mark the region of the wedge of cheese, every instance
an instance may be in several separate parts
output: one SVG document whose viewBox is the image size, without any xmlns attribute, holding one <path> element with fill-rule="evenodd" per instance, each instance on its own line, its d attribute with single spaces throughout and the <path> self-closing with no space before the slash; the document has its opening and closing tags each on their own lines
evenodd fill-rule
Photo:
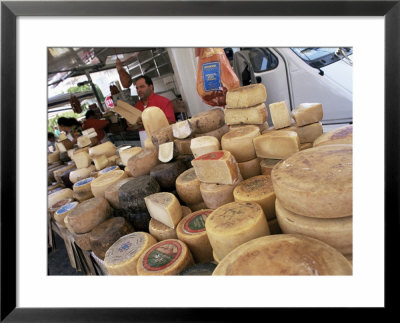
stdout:
<svg viewBox="0 0 400 323">
<path fill-rule="evenodd" d="M 147 209 L 151 216 L 153 218 L 171 228 L 175 228 L 178 223 L 182 217 L 182 209 L 180 204 L 177 198 L 172 193 L 166 192 L 160 192 L 144 197 L 144 199 Z"/>
<path fill-rule="evenodd" d="M 285 101 L 281 101 L 279 102 L 273 103 L 269 105 L 270 112 L 272 121 L 273 124 L 275 129 L 278 129 L 288 127 L 291 125 L 291 120 L 288 108 L 287 107 Z"/>
</svg>

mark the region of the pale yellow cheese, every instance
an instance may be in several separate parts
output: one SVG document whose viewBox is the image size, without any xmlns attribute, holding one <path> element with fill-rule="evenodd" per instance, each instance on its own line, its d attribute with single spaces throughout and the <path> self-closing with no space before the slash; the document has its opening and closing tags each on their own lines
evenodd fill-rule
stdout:
<svg viewBox="0 0 400 323">
<path fill-rule="evenodd" d="M 212 136 L 200 136 L 202 137 L 193 138 L 191 141 L 190 148 L 195 158 L 199 157 L 200 156 L 211 152 L 218 151 L 220 148 L 220 144 L 217 138 L 216 138 Z"/>
<path fill-rule="evenodd" d="M 272 171 L 271 178 L 276 196 L 281 202 L 283 207 L 297 214 L 305 216 L 325 218 L 334 218 L 351 216 L 353 212 L 352 209 L 352 195 L 353 191 L 352 180 L 352 145 L 325 145 L 327 146 L 314 147 L 298 152 L 275 166 Z"/>
<path fill-rule="evenodd" d="M 119 158 L 117 155 L 113 155 L 113 156 L 107 158 L 108 160 L 108 164 L 109 166 L 113 166 L 116 165 Z"/>
<path fill-rule="evenodd" d="M 261 159 L 260 163 L 261 173 L 263 175 L 271 175 L 271 172 L 273 168 L 281 159 L 275 159 L 263 158 L 265 159 Z"/>
<path fill-rule="evenodd" d="M 234 201 L 233 190 L 243 179 L 241 175 L 240 177 L 235 183 L 230 185 L 228 184 L 220 184 L 200 183 L 200 191 L 204 202 L 209 209 L 215 209 L 223 205 Z"/>
<path fill-rule="evenodd" d="M 228 90 L 226 97 L 226 101 L 228 108 L 246 108 L 254 106 L 263 103 L 267 100 L 267 92 L 265 86 L 261 83 L 256 84 L 252 84 L 245 86 Z"/>
<path fill-rule="evenodd" d="M 91 141 L 89 137 L 90 136 L 84 135 L 77 137 L 77 144 L 79 148 L 85 147 L 90 145 L 91 143 Z"/>
<path fill-rule="evenodd" d="M 239 169 L 243 179 L 248 179 L 250 178 L 261 174 L 260 160 L 257 157 L 251 160 L 239 163 L 238 164 Z"/>
<path fill-rule="evenodd" d="M 239 128 L 233 129 L 224 135 L 221 139 L 221 146 L 223 150 L 230 151 L 235 158 L 238 163 L 245 162 L 256 158 L 256 154 L 255 149 L 253 143 L 253 138 L 260 136 L 260 132 L 258 127 L 253 125 L 248 125 Z"/>
<path fill-rule="evenodd" d="M 148 211 L 151 217 L 168 226 L 174 229 L 182 217 L 182 211 L 181 206 L 178 200 L 172 193 L 166 192 L 161 192 L 152 194 L 144 198 L 145 203 Z"/>
<path fill-rule="evenodd" d="M 347 126 L 340 127 L 329 131 L 316 138 L 313 144 L 314 147 L 325 145 L 346 144 L 352 144 L 353 130 L 353 126 L 351 125 L 345 125 Z"/>
<path fill-rule="evenodd" d="M 176 228 L 172 228 L 164 224 L 153 218 L 152 217 L 149 223 L 149 233 L 159 241 L 170 239 L 177 239 Z"/>
<path fill-rule="evenodd" d="M 176 180 L 175 184 L 176 190 L 181 200 L 185 203 L 190 204 L 194 204 L 202 202 L 203 200 L 200 190 L 200 181 L 197 177 L 194 168 L 192 167 L 179 175 Z"/>
<path fill-rule="evenodd" d="M 62 200 L 70 198 L 73 198 L 73 192 L 72 190 L 68 188 L 64 188 L 48 195 L 48 207 L 50 207 L 54 205 L 56 203 Z"/>
<path fill-rule="evenodd" d="M 153 132 L 161 129 L 170 125 L 166 117 L 164 112 L 159 108 L 154 106 L 150 106 L 152 107 L 147 107 L 142 113 L 141 115 L 144 128 L 151 143 L 151 137 Z"/>
<path fill-rule="evenodd" d="M 79 169 L 84 168 L 88 168 L 91 164 L 91 159 L 88 153 L 89 152 L 83 151 L 82 152 L 76 153 L 75 153 L 72 155 L 72 159 L 75 163 L 77 168 Z"/>
<path fill-rule="evenodd" d="M 291 125 L 291 120 L 288 108 L 287 107 L 285 101 L 281 101 L 279 102 L 273 103 L 269 105 L 270 112 L 273 125 L 275 129 L 278 129 L 288 127 Z"/>
<path fill-rule="evenodd" d="M 104 197 L 105 190 L 110 186 L 119 181 L 127 177 L 124 171 L 122 170 L 116 170 L 101 175 L 94 179 L 91 183 L 91 188 L 92 192 L 95 197 Z"/>
<path fill-rule="evenodd" d="M 77 182 L 73 185 L 73 197 L 77 200 L 81 202 L 89 199 L 94 197 L 94 196 L 91 189 L 91 183 L 94 179 L 94 177 L 88 177 L 86 178 L 81 180 Z"/>
<path fill-rule="evenodd" d="M 192 135 L 193 131 L 193 128 L 189 120 L 182 120 L 184 121 L 179 121 L 174 124 L 172 124 L 172 127 L 173 137 L 179 139 L 184 139 Z"/>
<path fill-rule="evenodd" d="M 215 253 L 218 259 L 222 260 L 227 254 L 240 245 L 252 239 L 270 234 L 270 232 L 266 218 L 260 205 L 253 202 L 233 202 L 221 206 L 212 212 L 207 218 L 205 224 L 207 235 L 213 250 Z"/>
<path fill-rule="evenodd" d="M 106 155 L 101 155 L 99 156 L 93 157 L 92 159 L 94 163 L 96 170 L 99 171 L 107 167 L 109 164 L 108 157 L 107 159 Z"/>
<path fill-rule="evenodd" d="M 297 125 L 293 124 L 289 127 L 284 128 L 280 129 L 276 129 L 273 127 L 267 129 L 262 133 L 264 134 L 273 131 L 294 131 L 298 134 L 299 138 L 300 144 L 305 143 L 312 143 L 316 140 L 315 139 L 322 135 L 323 131 L 322 123 L 321 122 L 318 122 L 314 123 L 299 127 Z"/>
<path fill-rule="evenodd" d="M 58 209 L 54 214 L 54 218 L 59 225 L 64 228 L 66 227 L 64 220 L 64 218 L 80 203 L 78 202 L 72 202 L 70 203 L 65 205 Z"/>
<path fill-rule="evenodd" d="M 152 141 L 150 137 L 149 136 L 146 140 L 145 138 L 144 145 L 144 149 L 147 150 L 151 150 L 156 149 L 156 148 Z"/>
<path fill-rule="evenodd" d="M 136 155 L 129 158 L 127 166 L 125 169 L 127 169 L 132 177 L 138 177 L 144 175 L 149 174 L 152 168 L 159 164 L 160 162 L 158 158 L 158 150 L 154 149 L 155 150 L 144 150 Z"/>
<path fill-rule="evenodd" d="M 122 165 L 127 166 L 129 158 L 138 154 L 144 150 L 140 147 L 132 147 L 123 150 L 119 152 L 119 157 L 120 155 Z"/>
<path fill-rule="evenodd" d="M 92 167 L 89 167 L 85 168 L 81 168 L 70 172 L 69 177 L 70 181 L 74 184 L 77 182 L 90 176 L 90 174 L 92 171 L 93 170 Z"/>
<path fill-rule="evenodd" d="M 174 144 L 174 142 L 168 142 L 159 145 L 158 158 L 161 162 L 166 163 L 170 162 L 173 158 L 177 156 L 178 152 Z"/>
<path fill-rule="evenodd" d="M 226 109 L 224 110 L 225 116 L 225 123 L 229 125 L 238 124 L 262 124 L 266 122 L 268 117 L 268 112 L 266 107 L 264 103 L 248 108 Z"/>
<path fill-rule="evenodd" d="M 105 155 L 106 157 L 110 157 L 116 154 L 116 148 L 114 144 L 110 141 L 108 141 L 106 142 L 89 148 L 89 154 L 92 158 L 98 156 Z"/>
<path fill-rule="evenodd" d="M 322 104 L 320 103 L 303 103 L 299 105 L 292 111 L 292 116 L 295 121 L 297 126 L 302 126 L 318 122 L 322 120 L 323 116 L 323 111 Z"/>
<path fill-rule="evenodd" d="M 284 131 L 280 131 L 270 132 L 257 137 L 253 139 L 253 142 L 255 149 L 257 157 L 262 158 L 281 159 L 285 159 L 292 155 L 300 150 L 300 145 L 299 138 L 296 132 L 292 131 Z"/>
</svg>

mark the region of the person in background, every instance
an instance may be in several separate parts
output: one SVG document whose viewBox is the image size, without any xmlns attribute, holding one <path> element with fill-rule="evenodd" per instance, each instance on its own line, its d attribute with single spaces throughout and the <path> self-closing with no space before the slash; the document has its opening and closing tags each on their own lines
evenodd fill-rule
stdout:
<svg viewBox="0 0 400 323">
<path fill-rule="evenodd" d="M 58 138 L 61 132 L 60 131 L 58 126 L 56 126 L 58 125 L 54 126 L 54 133 L 56 138 Z"/>
<path fill-rule="evenodd" d="M 56 147 L 55 144 L 56 140 L 55 136 L 52 132 L 48 132 L 48 152 L 54 152 L 56 151 Z"/>
<path fill-rule="evenodd" d="M 60 117 L 57 122 L 61 130 L 65 132 L 67 136 L 67 138 L 73 143 L 71 144 L 76 144 L 77 142 L 77 138 L 82 135 L 82 126 L 80 122 L 74 118 L 72 118 Z"/>
<path fill-rule="evenodd" d="M 170 125 L 171 124 L 176 122 L 173 105 L 171 101 L 167 98 L 154 93 L 154 86 L 152 80 L 148 75 L 142 75 L 138 77 L 133 81 L 140 99 L 135 105 L 135 108 L 140 109 L 138 110 L 143 111 L 148 107 L 154 106 L 160 108 L 164 113 Z M 145 139 L 147 139 L 147 135 L 143 127 L 143 124 L 141 118 L 139 118 L 136 124 L 136 128 L 139 127 L 139 135 L 143 148 Z M 132 130 L 134 125 L 128 124 L 128 128 L 125 130 Z"/>
<path fill-rule="evenodd" d="M 85 130 L 90 128 L 94 128 L 97 134 L 97 138 L 100 143 L 102 143 L 106 141 L 108 141 L 108 139 L 104 130 L 104 129 L 109 123 L 109 121 L 104 119 L 105 120 L 98 119 L 96 116 L 95 112 L 92 110 L 88 110 L 85 115 L 86 119 L 82 125 L 82 129 Z"/>
</svg>

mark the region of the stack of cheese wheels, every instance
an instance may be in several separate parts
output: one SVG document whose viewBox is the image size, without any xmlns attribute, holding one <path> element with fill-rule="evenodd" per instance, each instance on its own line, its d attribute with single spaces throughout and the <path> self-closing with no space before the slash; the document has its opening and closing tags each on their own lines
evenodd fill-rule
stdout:
<svg viewBox="0 0 400 323">
<path fill-rule="evenodd" d="M 185 269 L 194 265 L 193 257 L 187 245 L 182 241 L 175 239 L 169 239 L 158 242 L 146 250 L 140 257 L 137 263 L 137 275 L 177 275 Z"/>
<path fill-rule="evenodd" d="M 221 206 L 212 212 L 207 218 L 205 222 L 205 226 L 207 235 L 215 255 L 216 261 L 220 261 L 231 251 L 238 246 L 250 240 L 270 234 L 270 232 L 266 218 L 260 205 L 253 202 L 232 202 Z"/>
<path fill-rule="evenodd" d="M 261 237 L 247 242 L 239 246 L 233 250 L 220 261 L 214 271 L 212 275 L 352 275 L 352 265 L 339 251 L 325 243 L 316 239 L 302 235 L 292 234 L 282 234 Z"/>
<path fill-rule="evenodd" d="M 143 253 L 145 251 L 153 245 L 157 243 L 157 240 L 150 234 L 143 232 L 134 232 L 120 237 L 106 252 L 104 260 L 105 267 L 110 275 L 137 275 L 137 263 L 139 258 Z"/>
<path fill-rule="evenodd" d="M 297 153 L 276 165 L 272 170 L 271 177 L 276 197 L 276 214 L 280 227 L 284 233 L 301 233 L 322 240 L 345 253 L 352 251 L 352 145 L 340 144 L 336 145 L 325 145 L 311 148 Z"/>
<path fill-rule="evenodd" d="M 353 126 L 351 125 L 345 125 L 347 126 L 340 127 L 327 132 L 322 134 L 317 138 L 315 140 L 313 143 L 313 147 L 325 145 L 340 144 L 352 144 L 353 130 Z"/>
<path fill-rule="evenodd" d="M 190 250 L 196 263 L 205 263 L 209 262 L 213 260 L 213 251 L 211 246 L 206 232 L 205 223 L 206 219 L 213 210 L 209 209 L 204 209 L 192 213 L 184 217 L 179 223 L 176 230 L 177 235 L 178 239 L 186 243 Z"/>
</svg>

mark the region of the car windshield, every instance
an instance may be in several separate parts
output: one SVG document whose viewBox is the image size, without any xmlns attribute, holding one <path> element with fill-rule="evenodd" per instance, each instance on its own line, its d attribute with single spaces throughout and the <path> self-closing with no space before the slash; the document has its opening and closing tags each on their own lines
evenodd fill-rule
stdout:
<svg viewBox="0 0 400 323">
<path fill-rule="evenodd" d="M 305 48 L 298 47 L 296 48 L 291 48 L 293 52 L 297 54 L 304 61 L 311 66 L 315 68 L 321 68 L 338 61 L 344 58 L 344 55 L 348 56 L 352 54 L 352 48 L 346 47 L 341 48 L 335 47 L 336 48 L 321 47 L 309 48 L 311 47 Z M 339 50 L 342 49 L 342 51 Z"/>
</svg>

